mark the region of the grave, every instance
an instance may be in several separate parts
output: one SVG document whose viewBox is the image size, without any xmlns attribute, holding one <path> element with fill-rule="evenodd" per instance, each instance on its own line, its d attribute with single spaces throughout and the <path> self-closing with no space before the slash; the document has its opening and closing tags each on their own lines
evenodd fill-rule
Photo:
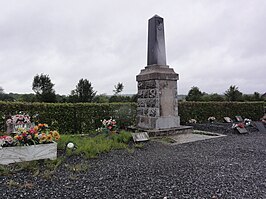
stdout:
<svg viewBox="0 0 266 199">
<path fill-rule="evenodd" d="M 264 133 L 266 133 L 266 129 L 263 123 L 261 122 L 254 122 L 254 123 L 256 127 L 259 131 L 259 132 Z"/>
<path fill-rule="evenodd" d="M 231 118 L 229 117 L 224 117 L 224 121 L 228 123 L 232 123 L 233 122 Z"/>
<path fill-rule="evenodd" d="M 177 90 L 177 80 L 179 79 L 179 75 L 171 68 L 166 63 L 165 41 L 164 32 L 164 25 L 163 18 L 157 15 L 149 19 L 148 28 L 148 41 L 147 64 L 145 68 L 141 70 L 140 74 L 136 76 L 136 78 L 138 85 L 137 128 L 145 131 L 150 130 L 147 132 L 156 135 L 170 133 L 181 132 L 185 129 L 187 131 L 192 129 L 192 127 L 187 127 L 180 126 L 180 119 L 178 115 Z"/>
<path fill-rule="evenodd" d="M 148 141 L 149 140 L 149 136 L 147 132 L 141 132 L 139 133 L 131 133 L 133 138 L 134 142 L 139 142 Z"/>
<path fill-rule="evenodd" d="M 237 133 L 244 134 L 248 133 L 247 129 L 245 127 L 241 128 L 242 127 L 236 127 L 236 130 L 239 132 Z"/>
<path fill-rule="evenodd" d="M 236 121 L 239 122 L 243 122 L 243 118 L 240 116 L 235 116 Z"/>
</svg>

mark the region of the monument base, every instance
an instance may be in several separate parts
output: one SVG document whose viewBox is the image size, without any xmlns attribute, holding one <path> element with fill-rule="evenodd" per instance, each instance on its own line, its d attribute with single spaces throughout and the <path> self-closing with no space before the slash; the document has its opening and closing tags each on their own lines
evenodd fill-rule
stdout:
<svg viewBox="0 0 266 199">
<path fill-rule="evenodd" d="M 154 117 L 142 116 L 138 116 L 137 119 L 139 121 L 137 127 L 143 129 L 155 129 L 159 130 L 163 129 L 178 128 L 180 125 L 180 117 L 178 116 L 170 116 Z"/>
<path fill-rule="evenodd" d="M 184 126 L 180 125 L 179 127 L 170 128 L 160 129 L 145 129 L 137 127 L 132 127 L 134 126 L 128 127 L 128 130 L 135 131 L 143 132 L 147 132 L 150 137 L 163 136 L 167 136 L 181 134 L 192 133 L 193 129 L 193 127 L 191 126 Z"/>
</svg>

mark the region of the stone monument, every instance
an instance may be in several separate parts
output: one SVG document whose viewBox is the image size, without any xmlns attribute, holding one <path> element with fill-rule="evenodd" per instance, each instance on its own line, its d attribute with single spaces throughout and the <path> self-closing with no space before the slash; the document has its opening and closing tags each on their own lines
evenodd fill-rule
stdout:
<svg viewBox="0 0 266 199">
<path fill-rule="evenodd" d="M 180 128 L 180 119 L 178 115 L 177 90 L 177 80 L 179 79 L 179 75 L 171 68 L 166 64 L 165 38 L 164 35 L 164 22 L 162 17 L 156 15 L 149 20 L 148 31 L 148 42 L 147 65 L 144 69 L 141 70 L 140 74 L 135 77 L 138 83 L 138 96 L 137 119 L 137 128 L 145 130 L 159 130 L 176 129 Z"/>
</svg>

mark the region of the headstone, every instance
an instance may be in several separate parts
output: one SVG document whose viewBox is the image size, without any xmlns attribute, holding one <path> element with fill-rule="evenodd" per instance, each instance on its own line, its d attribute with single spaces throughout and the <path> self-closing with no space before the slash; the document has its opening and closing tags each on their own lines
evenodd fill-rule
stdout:
<svg viewBox="0 0 266 199">
<path fill-rule="evenodd" d="M 259 131 L 259 132 L 264 133 L 266 133 L 266 129 L 262 122 L 254 122 L 254 123 L 256 127 Z"/>
<path fill-rule="evenodd" d="M 147 132 L 141 132 L 137 133 L 131 133 L 134 141 L 135 142 L 148 141 L 149 140 L 149 136 Z"/>
<path fill-rule="evenodd" d="M 224 117 L 224 121 L 228 123 L 231 123 L 232 121 L 233 120 L 229 117 Z"/>
<path fill-rule="evenodd" d="M 236 127 L 237 131 L 241 134 L 249 133 L 248 132 L 246 128 Z"/>
<path fill-rule="evenodd" d="M 143 129 L 165 129 L 172 128 L 180 126 L 180 120 L 178 115 L 177 96 L 177 81 L 179 77 L 177 73 L 175 73 L 173 69 L 166 65 L 165 44 L 164 31 L 164 27 L 163 18 L 156 15 L 149 20 L 148 41 L 148 58 L 147 60 L 148 66 L 141 70 L 140 74 L 136 78 L 138 85 L 138 96 L 137 119 L 137 127 Z"/>
<path fill-rule="evenodd" d="M 239 122 L 243 122 L 243 118 L 240 116 L 235 116 L 236 121 Z"/>
</svg>

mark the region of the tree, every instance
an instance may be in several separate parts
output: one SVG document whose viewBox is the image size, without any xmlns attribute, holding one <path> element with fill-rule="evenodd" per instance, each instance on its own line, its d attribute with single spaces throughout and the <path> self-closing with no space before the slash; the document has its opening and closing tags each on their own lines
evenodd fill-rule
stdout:
<svg viewBox="0 0 266 199">
<path fill-rule="evenodd" d="M 105 94 L 99 94 L 101 95 L 96 95 L 93 100 L 93 102 L 98 103 L 108 103 L 109 101 L 109 97 Z"/>
<path fill-rule="evenodd" d="M 254 92 L 253 96 L 252 96 L 254 101 L 261 101 L 262 99 L 259 93 L 258 92 Z"/>
<path fill-rule="evenodd" d="M 37 74 L 34 78 L 33 81 L 32 86 L 32 90 L 36 93 L 36 97 L 38 101 L 43 102 L 56 102 L 56 96 L 55 92 L 53 88 L 54 84 L 51 81 L 50 77 L 47 75 L 42 74 L 40 75 Z"/>
<path fill-rule="evenodd" d="M 19 94 L 18 101 L 27 102 L 36 102 L 36 96 L 33 94 L 21 94 L 20 96 Z"/>
<path fill-rule="evenodd" d="M 80 79 L 75 89 L 71 91 L 71 95 L 69 96 L 69 100 L 72 102 L 92 102 L 93 98 L 95 97 L 96 93 L 93 89 L 93 88 L 90 82 L 86 79 Z"/>
<path fill-rule="evenodd" d="M 234 86 L 231 85 L 228 90 L 225 91 L 225 96 L 228 102 L 229 101 L 241 101 L 243 100 L 242 95 L 243 95 L 242 92 L 241 92 L 237 89 L 239 88 L 234 85 Z"/>
<path fill-rule="evenodd" d="M 0 86 L 0 94 L 3 94 L 4 93 L 4 89 Z"/>
<path fill-rule="evenodd" d="M 188 101 L 202 101 L 202 96 L 203 98 L 204 93 L 201 92 L 198 87 L 193 86 L 189 91 L 187 96 L 186 99 Z"/>
<path fill-rule="evenodd" d="M 120 93 L 121 93 L 124 87 L 122 83 L 118 82 L 118 84 L 113 87 L 115 88 L 114 91 L 113 89 L 114 95 L 116 95 Z"/>
<path fill-rule="evenodd" d="M 224 98 L 220 95 L 216 93 L 211 93 L 213 94 L 204 94 L 201 99 L 203 100 L 201 101 L 224 101 Z"/>
</svg>

